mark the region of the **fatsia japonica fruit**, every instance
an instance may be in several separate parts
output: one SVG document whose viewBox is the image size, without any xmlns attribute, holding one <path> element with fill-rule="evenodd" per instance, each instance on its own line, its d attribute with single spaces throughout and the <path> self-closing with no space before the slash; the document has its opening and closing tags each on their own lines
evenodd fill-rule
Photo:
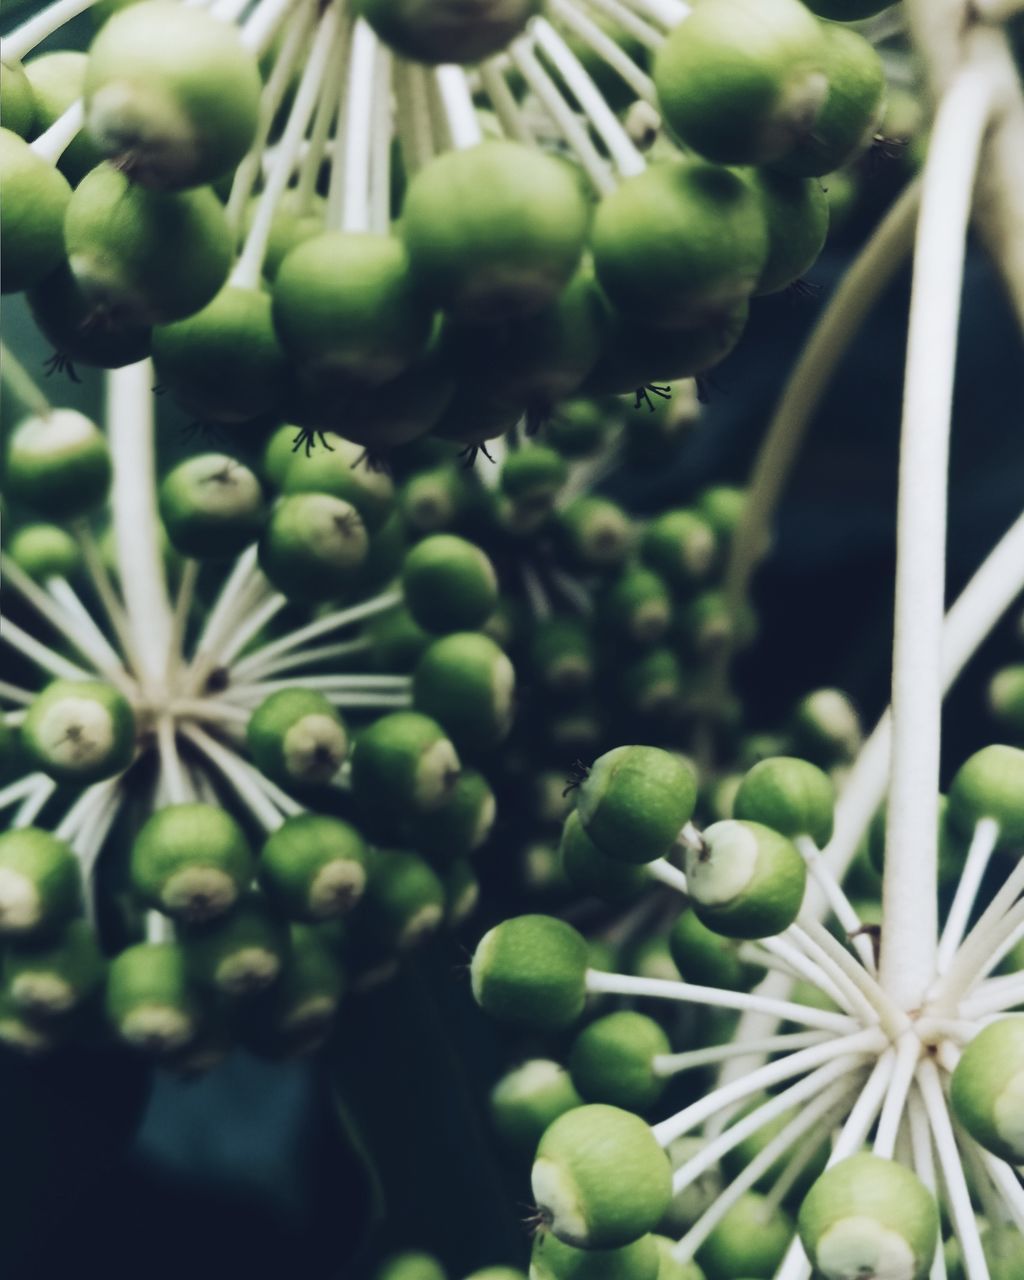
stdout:
<svg viewBox="0 0 1024 1280">
<path fill-rule="evenodd" d="M 356 8 L 385 42 L 405 57 L 428 64 L 476 62 L 502 50 L 526 25 L 527 21 L 542 8 L 539 0 L 357 0 Z"/>
<path fill-rule="evenodd" d="M 261 81 L 256 58 L 244 46 L 236 28 L 198 9 L 155 0 L 122 9 L 106 22 L 90 47 L 84 90 L 86 128 L 101 150 L 136 182 L 158 190 L 179 190 L 211 182 L 226 173 L 244 157 L 256 132 Z"/>
</svg>

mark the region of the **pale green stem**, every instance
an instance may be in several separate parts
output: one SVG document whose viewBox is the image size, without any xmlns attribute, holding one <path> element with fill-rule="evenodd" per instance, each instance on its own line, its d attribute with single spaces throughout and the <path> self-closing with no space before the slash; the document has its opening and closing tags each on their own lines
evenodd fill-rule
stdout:
<svg viewBox="0 0 1024 1280">
<path fill-rule="evenodd" d="M 966 235 L 982 138 L 993 108 L 995 88 L 985 66 L 969 66 L 954 80 L 937 113 L 924 172 L 914 259 L 900 451 L 893 672 L 893 753 L 886 826 L 886 853 L 882 896 L 884 924 L 880 962 L 881 981 L 896 1002 L 908 1010 L 918 1007 L 935 973 L 938 932 L 937 872 L 938 806 L 942 692 L 942 629 L 944 610 L 949 442 Z"/>
</svg>

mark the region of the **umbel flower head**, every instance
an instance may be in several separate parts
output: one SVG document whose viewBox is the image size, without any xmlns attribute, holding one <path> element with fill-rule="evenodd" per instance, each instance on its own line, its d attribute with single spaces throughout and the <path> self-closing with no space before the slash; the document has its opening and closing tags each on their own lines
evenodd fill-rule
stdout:
<svg viewBox="0 0 1024 1280">
<path fill-rule="evenodd" d="M 479 938 L 469 973 L 477 1003 L 512 1029 L 556 1037 L 494 1089 L 495 1121 L 532 1160 L 533 1280 L 738 1280 L 742 1277 L 915 1280 L 938 1274 L 943 1218 L 968 1280 L 985 1280 L 1024 1230 L 1020 968 L 1024 750 L 992 744 L 963 762 L 944 799 L 938 794 L 941 693 L 1021 587 L 1021 528 L 1011 530 L 943 627 L 947 451 L 962 247 L 976 174 L 978 229 L 1019 298 L 1019 254 L 1006 235 L 1021 224 L 1019 182 L 1019 87 L 993 0 L 929 19 L 920 0 L 907 0 L 911 39 L 940 99 L 923 180 L 901 196 L 828 308 L 768 430 L 751 486 L 716 485 L 641 519 L 596 488 L 621 466 L 662 464 L 761 296 L 796 287 L 818 256 L 859 157 L 882 127 L 887 64 L 912 77 L 906 45 L 875 51 L 895 33 L 873 0 L 362 1 L 97 4 L 87 53 L 37 56 L 36 46 L 89 4 L 56 0 L 5 38 L 0 170 L 6 292 L 21 292 L 59 371 L 108 370 L 104 424 L 52 403 L 7 353 L 3 377 L 22 409 L 4 446 L 5 495 L 16 527 L 1 568 L 18 601 L 0 636 L 18 664 L 0 686 L 0 803 L 13 819 L 0 838 L 0 1040 L 27 1053 L 108 1038 L 184 1070 L 208 1067 L 236 1043 L 274 1057 L 321 1044 L 347 988 L 377 982 L 429 933 L 470 913 L 478 888 L 471 859 L 502 821 L 540 898 L 567 907 L 502 919 Z M 779 733 L 744 736 L 728 661 L 757 635 L 746 591 L 801 432 L 857 323 L 908 251 L 920 205 L 901 453 L 893 711 L 862 747 L 856 717 L 837 690 L 810 693 Z M 217 438 L 157 465 L 155 388 Z M 871 823 L 870 859 L 881 875 L 881 903 L 860 903 L 846 874 Z M 576 892 L 608 899 L 616 916 L 592 939 L 568 901 Z M 380 1280 L 439 1280 L 432 1257 L 405 1253 L 386 1263 Z M 992 682 L 991 703 L 1014 737 L 1020 702 L 1012 668 Z M 523 1280 L 498 1266 L 471 1280 Z"/>
</svg>

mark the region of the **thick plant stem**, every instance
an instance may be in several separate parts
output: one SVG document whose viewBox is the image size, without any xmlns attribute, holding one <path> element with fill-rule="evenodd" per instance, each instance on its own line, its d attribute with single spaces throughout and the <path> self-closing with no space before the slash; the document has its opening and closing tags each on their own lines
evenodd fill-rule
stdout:
<svg viewBox="0 0 1024 1280">
<path fill-rule="evenodd" d="M 97 0 L 56 0 L 56 2 L 39 11 L 4 38 L 0 51 L 5 62 L 20 61 L 47 37 L 91 6 Z"/>
<path fill-rule="evenodd" d="M 994 87 L 984 65 L 967 67 L 954 82 L 938 111 L 923 179 L 912 288 L 900 459 L 893 684 L 893 757 L 889 796 L 883 895 L 884 928 L 880 961 L 881 981 L 894 1000 L 908 1010 L 918 1006 L 935 972 L 938 929 L 937 867 L 939 766 L 942 697 L 941 644 L 944 607 L 948 453 L 965 243 L 974 180 L 984 131 L 992 110 Z"/>
<path fill-rule="evenodd" d="M 142 682 L 161 682 L 173 624 L 162 553 L 156 537 L 160 527 L 156 504 L 152 365 L 148 359 L 107 374 L 107 423 L 113 466 L 113 482 L 111 499 L 120 581 Z"/>
<path fill-rule="evenodd" d="M 1023 331 L 1024 327 L 1024 99 L 1012 51 L 1004 32 L 981 21 L 977 0 L 909 0 L 905 7 L 910 32 L 935 98 L 940 98 L 967 58 L 984 65 L 990 81 L 1002 95 L 1001 110 L 990 131 L 978 177 L 974 217 L 975 225 L 1001 276 Z"/>
</svg>

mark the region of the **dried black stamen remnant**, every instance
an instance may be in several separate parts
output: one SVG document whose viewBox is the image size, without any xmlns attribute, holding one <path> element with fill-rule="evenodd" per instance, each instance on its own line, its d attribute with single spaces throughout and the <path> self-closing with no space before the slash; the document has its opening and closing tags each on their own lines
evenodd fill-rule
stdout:
<svg viewBox="0 0 1024 1280">
<path fill-rule="evenodd" d="M 458 456 L 465 459 L 463 465 L 464 469 L 471 469 L 475 463 L 478 454 L 482 453 L 489 462 L 494 463 L 495 459 L 489 451 L 487 447 L 486 443 L 467 445 L 464 449 L 460 451 Z"/>
<path fill-rule="evenodd" d="M 71 359 L 64 353 L 60 351 L 54 351 L 53 355 L 44 362 L 45 377 L 49 378 L 55 373 L 65 373 L 71 381 L 77 384 L 81 382 Z"/>
<path fill-rule="evenodd" d="M 562 793 L 563 799 L 581 785 L 590 776 L 590 766 L 577 758 L 570 767 L 569 776 Z"/>
<path fill-rule="evenodd" d="M 647 406 L 649 411 L 653 412 L 655 407 L 650 398 L 650 391 L 664 400 L 672 399 L 672 390 L 670 385 L 661 386 L 654 384 L 647 384 L 636 389 L 633 409 L 639 409 L 644 402 Z"/>
<path fill-rule="evenodd" d="M 296 433 L 291 450 L 294 454 L 304 445 L 306 458 L 310 456 L 318 443 L 327 451 L 332 452 L 336 450 L 329 444 L 323 431 L 314 429 L 301 428 Z"/>
</svg>

